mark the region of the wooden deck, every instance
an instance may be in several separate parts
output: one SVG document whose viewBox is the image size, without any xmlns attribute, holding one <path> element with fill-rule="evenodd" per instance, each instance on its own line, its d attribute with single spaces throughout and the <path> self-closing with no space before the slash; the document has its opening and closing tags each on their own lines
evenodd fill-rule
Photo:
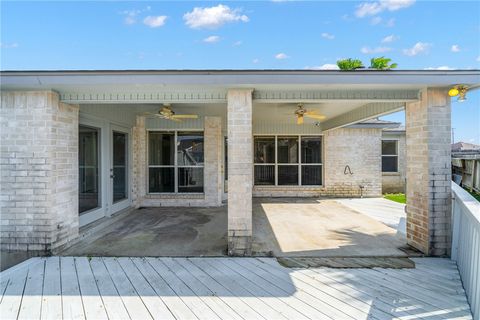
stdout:
<svg viewBox="0 0 480 320">
<path fill-rule="evenodd" d="M 453 319 L 471 319 L 470 311 L 456 266 L 448 259 L 415 258 L 415 269 L 373 269 L 285 268 L 279 265 L 275 259 L 263 258 L 124 258 L 50 257 L 32 259 L 0 274 L 0 291 L 2 295 L 0 305 L 0 319 L 218 319 Z"/>
</svg>

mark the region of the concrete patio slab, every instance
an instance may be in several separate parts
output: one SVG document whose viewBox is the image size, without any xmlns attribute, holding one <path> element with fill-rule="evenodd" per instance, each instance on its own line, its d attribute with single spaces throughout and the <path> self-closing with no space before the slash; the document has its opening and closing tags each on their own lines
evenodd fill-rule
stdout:
<svg viewBox="0 0 480 320">
<path fill-rule="evenodd" d="M 253 203 L 253 244 L 254 256 L 301 256 L 324 257 L 375 256 L 407 256 L 401 249 L 405 244 L 405 239 L 392 228 L 368 216 L 348 208 L 333 200 L 304 199 L 294 198 L 256 198 Z M 65 255 L 110 256 L 222 256 L 226 254 L 227 244 L 227 210 L 224 206 L 213 208 L 173 207 L 145 208 L 132 211 L 105 228 L 86 237 L 60 254 Z"/>
<path fill-rule="evenodd" d="M 405 206 L 406 205 L 382 198 L 357 198 L 353 199 L 336 199 L 336 201 L 356 211 L 379 221 L 396 230 L 404 235 L 406 234 L 406 217 Z"/>
</svg>

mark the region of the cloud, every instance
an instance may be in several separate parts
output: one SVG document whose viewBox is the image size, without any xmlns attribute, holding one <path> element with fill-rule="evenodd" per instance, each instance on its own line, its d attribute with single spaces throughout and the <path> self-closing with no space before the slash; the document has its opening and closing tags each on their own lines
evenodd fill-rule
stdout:
<svg viewBox="0 0 480 320">
<path fill-rule="evenodd" d="M 373 17 L 370 22 L 373 25 L 377 25 L 381 23 L 382 22 L 382 18 L 378 16 L 374 17 Z"/>
<path fill-rule="evenodd" d="M 279 53 L 275 55 L 275 59 L 281 60 L 289 58 L 289 56 L 287 54 L 283 53 Z"/>
<path fill-rule="evenodd" d="M 137 16 L 140 14 L 151 10 L 151 8 L 152 7 L 148 6 L 143 9 L 139 9 L 125 10 L 121 12 L 120 13 L 120 14 L 125 15 L 124 22 L 125 24 L 130 25 L 135 24 L 137 21 Z"/>
<path fill-rule="evenodd" d="M 256 58 L 252 60 L 252 63 L 256 64 L 260 62 L 261 61 L 257 58 Z"/>
<path fill-rule="evenodd" d="M 234 46 L 238 46 L 242 45 L 242 41 L 239 40 L 239 41 L 234 42 L 232 45 Z"/>
<path fill-rule="evenodd" d="M 147 16 L 143 21 L 144 24 L 152 28 L 155 28 L 163 26 L 165 24 L 167 17 L 168 16 Z"/>
<path fill-rule="evenodd" d="M 480 62 L 480 56 L 478 56 L 476 60 L 478 62 Z"/>
<path fill-rule="evenodd" d="M 399 38 L 398 37 L 392 34 L 393 35 L 389 35 L 385 37 L 381 40 L 381 43 L 390 43 L 395 41 Z"/>
<path fill-rule="evenodd" d="M 415 3 L 415 0 L 379 0 L 381 1 L 365 2 L 359 4 L 356 8 L 355 15 L 360 18 L 368 16 L 373 16 L 385 11 L 396 11 L 405 8 L 409 7 Z"/>
<path fill-rule="evenodd" d="M 19 44 L 15 42 L 13 43 L 0 43 L 0 48 L 11 49 L 11 48 L 15 48 L 19 47 Z"/>
<path fill-rule="evenodd" d="M 360 50 L 363 54 L 367 54 L 382 53 L 388 52 L 392 50 L 392 48 L 388 47 L 378 47 L 372 48 L 364 46 Z"/>
<path fill-rule="evenodd" d="M 325 65 L 317 66 L 307 66 L 303 69 L 312 70 L 339 70 L 339 67 L 335 64 L 323 64 Z"/>
<path fill-rule="evenodd" d="M 454 70 L 458 68 L 455 68 L 447 66 L 440 66 L 438 67 L 432 67 L 424 68 L 424 70 Z"/>
<path fill-rule="evenodd" d="M 215 43 L 220 41 L 220 37 L 215 35 L 213 35 L 203 39 L 203 42 L 208 43 Z"/>
<path fill-rule="evenodd" d="M 332 40 L 336 37 L 333 35 L 325 32 L 321 34 L 322 37 L 329 40 Z"/>
<path fill-rule="evenodd" d="M 427 53 L 429 49 L 431 46 L 432 45 L 428 43 L 418 42 L 411 48 L 405 49 L 403 50 L 403 54 L 409 56 L 415 56 L 419 54 L 426 53 Z"/>
<path fill-rule="evenodd" d="M 241 9 L 231 9 L 225 5 L 219 4 L 218 6 L 201 8 L 202 7 L 196 7 L 190 12 L 185 13 L 183 17 L 185 24 L 191 28 L 196 29 L 206 28 L 209 29 L 214 29 L 219 27 L 227 23 L 237 22 L 239 21 L 244 22 L 248 22 L 249 20 L 248 16 L 241 14 Z"/>
<path fill-rule="evenodd" d="M 460 47 L 458 46 L 460 45 L 455 45 L 457 44 L 451 46 L 451 52 L 452 52 L 456 53 L 461 51 Z"/>
</svg>

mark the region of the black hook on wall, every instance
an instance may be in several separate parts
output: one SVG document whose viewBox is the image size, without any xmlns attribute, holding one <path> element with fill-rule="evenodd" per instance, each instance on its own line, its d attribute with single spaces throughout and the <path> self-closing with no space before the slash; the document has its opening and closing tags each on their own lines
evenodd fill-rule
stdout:
<svg viewBox="0 0 480 320">
<path fill-rule="evenodd" d="M 349 165 L 346 165 L 344 170 L 344 174 L 346 175 L 348 174 L 353 175 L 353 171 L 352 173 L 350 166 L 349 168 Z"/>
</svg>

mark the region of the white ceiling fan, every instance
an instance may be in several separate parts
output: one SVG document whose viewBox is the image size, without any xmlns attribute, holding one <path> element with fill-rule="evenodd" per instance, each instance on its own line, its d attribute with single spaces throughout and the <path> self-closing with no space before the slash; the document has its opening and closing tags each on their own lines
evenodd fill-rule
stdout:
<svg viewBox="0 0 480 320">
<path fill-rule="evenodd" d="M 182 121 L 182 119 L 197 119 L 199 115 L 189 114 L 177 114 L 171 109 L 170 104 L 164 104 L 163 106 L 157 113 L 145 112 L 144 115 L 147 116 L 155 117 L 167 120 L 177 121 L 178 122 Z"/>
<path fill-rule="evenodd" d="M 309 111 L 305 109 L 303 104 L 299 104 L 298 103 L 297 108 L 294 112 L 295 115 L 297 119 L 296 123 L 300 125 L 304 123 L 304 117 L 306 117 L 318 120 L 324 120 L 326 117 L 323 115 L 318 114 L 317 111 L 313 110 Z"/>
</svg>

